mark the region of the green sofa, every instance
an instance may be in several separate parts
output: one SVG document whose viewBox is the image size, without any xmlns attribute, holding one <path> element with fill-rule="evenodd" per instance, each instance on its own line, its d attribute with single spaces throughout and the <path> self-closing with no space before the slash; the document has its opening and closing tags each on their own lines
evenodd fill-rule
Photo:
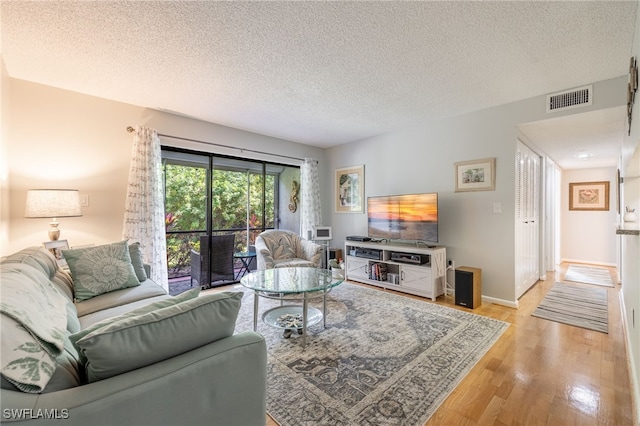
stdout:
<svg viewBox="0 0 640 426">
<path fill-rule="evenodd" d="M 157 284 L 143 276 L 139 284 L 76 301 L 74 284 L 69 273 L 59 268 L 54 257 L 44 248 L 31 247 L 4 258 L 1 263 L 0 305 L 2 313 L 2 357 L 1 422 L 25 425 L 249 425 L 265 426 L 266 421 L 266 346 L 263 337 L 253 332 L 233 334 L 241 297 L 241 293 L 223 292 L 198 296 L 197 290 L 174 297 L 170 296 Z M 40 359 L 31 366 L 27 360 Z M 62 321 L 62 331 L 55 326 Z"/>
</svg>

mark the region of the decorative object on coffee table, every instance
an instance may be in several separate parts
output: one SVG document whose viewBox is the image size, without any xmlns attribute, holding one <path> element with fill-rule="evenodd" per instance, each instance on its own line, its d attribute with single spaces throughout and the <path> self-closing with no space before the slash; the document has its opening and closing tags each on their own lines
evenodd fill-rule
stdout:
<svg viewBox="0 0 640 426">
<path fill-rule="evenodd" d="M 299 332 L 303 336 L 303 348 L 306 344 L 307 328 L 323 320 L 323 326 L 326 325 L 326 296 L 329 291 L 343 282 L 343 278 L 333 276 L 330 270 L 305 267 L 286 267 L 261 270 L 245 275 L 241 280 L 242 285 L 254 292 L 253 314 L 253 331 L 257 331 L 257 321 L 260 298 L 279 300 L 281 304 L 266 311 L 262 316 L 263 322 L 274 327 L 284 329 L 284 337 L 289 338 L 293 329 Z M 309 305 L 309 300 L 322 298 L 322 310 Z M 295 304 L 285 303 L 294 302 Z"/>
</svg>

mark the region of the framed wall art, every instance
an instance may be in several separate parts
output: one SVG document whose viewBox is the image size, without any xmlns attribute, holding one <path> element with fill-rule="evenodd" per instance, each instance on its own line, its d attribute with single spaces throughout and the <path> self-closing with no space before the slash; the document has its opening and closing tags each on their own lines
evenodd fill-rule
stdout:
<svg viewBox="0 0 640 426">
<path fill-rule="evenodd" d="M 51 253 L 55 258 L 57 262 L 60 267 L 66 267 L 67 263 L 62 254 L 62 249 L 69 249 L 69 245 L 67 240 L 57 240 L 44 242 L 43 243 L 44 248 L 51 252 Z"/>
<path fill-rule="evenodd" d="M 491 191 L 495 190 L 495 158 L 487 158 L 485 159 L 458 162 L 454 164 L 455 178 L 455 192 L 476 191 Z"/>
<path fill-rule="evenodd" d="M 362 213 L 364 210 L 364 165 L 360 165 L 344 168 L 336 169 L 335 174 L 335 189 L 336 193 L 335 206 L 335 211 L 339 213 Z"/>
<path fill-rule="evenodd" d="M 569 183 L 569 210 L 598 211 L 609 211 L 609 181 L 603 181 L 601 182 L 589 182 Z"/>
</svg>

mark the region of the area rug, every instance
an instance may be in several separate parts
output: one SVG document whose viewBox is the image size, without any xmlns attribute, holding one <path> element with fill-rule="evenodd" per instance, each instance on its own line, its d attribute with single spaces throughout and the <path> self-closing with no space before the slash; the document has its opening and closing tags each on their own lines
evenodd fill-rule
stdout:
<svg viewBox="0 0 640 426">
<path fill-rule="evenodd" d="M 327 328 L 323 328 L 321 322 L 311 327 L 308 334 L 306 348 L 302 348 L 302 338 L 295 333 L 286 340 L 282 332 L 259 321 L 258 330 L 266 339 L 268 352 L 267 411 L 281 426 L 320 425 L 423 425 L 456 386 L 492 346 L 507 328 L 508 323 L 379 290 L 344 283 L 329 292 L 327 308 Z M 246 291 L 236 327 L 237 332 L 253 329 L 253 293 Z M 260 299 L 259 313 L 280 303 L 269 299 Z"/>
<path fill-rule="evenodd" d="M 596 267 L 577 265 L 569 265 L 564 280 L 569 281 L 585 283 L 610 287 L 615 287 L 611 279 L 610 274 L 608 269 L 600 267 Z"/>
<path fill-rule="evenodd" d="M 608 319 L 607 290 L 603 288 L 590 288 L 560 283 L 556 283 L 533 313 L 533 316 L 557 322 L 601 332 L 608 333 Z"/>
</svg>

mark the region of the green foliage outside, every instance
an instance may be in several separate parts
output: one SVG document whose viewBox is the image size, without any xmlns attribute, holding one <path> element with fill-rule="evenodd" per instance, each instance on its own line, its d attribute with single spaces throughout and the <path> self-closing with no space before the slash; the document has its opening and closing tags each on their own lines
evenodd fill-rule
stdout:
<svg viewBox="0 0 640 426">
<path fill-rule="evenodd" d="M 165 189 L 165 222 L 167 233 L 167 250 L 169 277 L 189 275 L 190 249 L 199 250 L 199 236 L 206 234 L 206 168 L 164 163 Z M 247 251 L 247 221 L 250 228 L 250 239 L 249 244 L 253 244 L 256 235 L 264 229 L 274 228 L 275 189 L 276 177 L 272 175 L 266 175 L 266 212 L 264 221 L 262 211 L 262 175 L 242 171 L 212 170 L 212 229 L 214 233 L 226 233 L 233 232 L 236 236 L 236 251 Z M 177 231 L 188 231 L 192 233 L 173 233 Z M 249 212 L 247 212 L 247 198 L 249 198 Z"/>
</svg>

